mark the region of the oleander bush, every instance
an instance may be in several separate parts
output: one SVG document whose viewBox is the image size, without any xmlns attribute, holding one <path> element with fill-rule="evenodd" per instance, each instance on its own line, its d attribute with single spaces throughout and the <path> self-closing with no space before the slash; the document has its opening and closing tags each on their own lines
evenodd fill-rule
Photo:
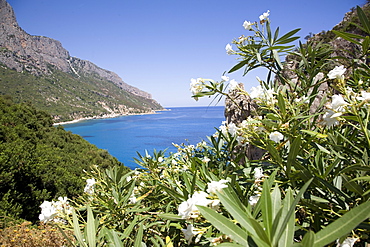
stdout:
<svg viewBox="0 0 370 247">
<path fill-rule="evenodd" d="M 260 85 L 247 92 L 235 81 L 224 74 L 220 81 L 200 78 L 191 80 L 191 90 L 195 99 L 207 96 L 225 97 L 236 104 L 235 95 L 243 96 L 256 106 L 250 116 L 240 123 L 225 122 L 206 140 L 195 145 L 175 144 L 179 151 L 167 154 L 163 151 L 155 151 L 153 155 L 139 154 L 136 161 L 142 168 L 126 173 L 119 167 L 112 167 L 105 170 L 93 169 L 86 172 L 84 193 L 74 200 L 60 198 L 56 201 L 44 201 L 39 219 L 52 224 L 62 224 L 65 229 L 73 229 L 78 246 L 294 246 L 364 246 L 370 242 L 370 189 L 369 162 L 370 140 L 370 94 L 369 89 L 370 69 L 367 63 L 370 45 L 370 21 L 359 6 L 357 12 L 360 24 L 356 24 L 366 35 L 333 31 L 337 36 L 354 44 L 357 50 L 355 58 L 331 57 L 331 46 L 309 42 L 296 47 L 290 44 L 299 38 L 295 36 L 299 29 L 280 35 L 278 28 L 272 32 L 268 12 L 262 14 L 257 22 L 245 21 L 243 27 L 252 35 L 243 35 L 226 46 L 226 52 L 231 55 L 237 55 L 240 61 L 228 72 L 244 69 L 245 75 L 254 69 L 262 67 L 269 71 L 266 80 L 259 79 Z M 248 152 L 252 147 L 263 150 L 263 155 L 257 160 L 248 159 Z M 294 60 L 289 64 L 280 59 L 287 55 Z"/>
</svg>

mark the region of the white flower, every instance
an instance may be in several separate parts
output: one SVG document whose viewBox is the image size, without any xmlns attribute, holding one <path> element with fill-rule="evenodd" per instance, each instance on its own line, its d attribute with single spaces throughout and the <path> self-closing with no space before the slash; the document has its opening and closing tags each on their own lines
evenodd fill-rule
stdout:
<svg viewBox="0 0 370 247">
<path fill-rule="evenodd" d="M 268 9 L 268 11 L 259 16 L 260 21 L 263 22 L 266 20 L 267 20 L 267 19 L 269 15 L 270 11 Z"/>
<path fill-rule="evenodd" d="M 263 170 L 261 167 L 256 167 L 254 170 L 254 176 L 255 180 L 259 180 L 264 177 Z"/>
<path fill-rule="evenodd" d="M 359 238 L 346 238 L 340 245 L 340 247 L 352 247 L 358 239 Z"/>
<path fill-rule="evenodd" d="M 228 131 L 231 135 L 232 136 L 234 137 L 237 133 L 238 128 L 237 127 L 234 123 L 230 123 L 229 125 L 228 123 L 227 129 L 228 127 Z"/>
<path fill-rule="evenodd" d="M 222 179 L 223 180 L 216 181 L 212 181 L 206 185 L 208 185 L 208 187 L 207 192 L 210 193 L 214 193 L 215 195 L 216 191 L 220 191 L 224 188 L 228 187 L 229 186 L 225 184 L 229 181 L 228 180 Z"/>
<path fill-rule="evenodd" d="M 86 182 L 87 183 L 84 189 L 84 192 L 90 194 L 91 196 L 94 192 L 94 186 L 96 182 L 94 178 L 90 178 L 92 179 L 87 179 Z"/>
<path fill-rule="evenodd" d="M 39 220 L 46 223 L 47 222 L 52 220 L 57 214 L 57 210 L 54 206 L 52 202 L 46 201 L 44 201 L 40 206 L 41 210 L 41 214 L 39 216 Z"/>
<path fill-rule="evenodd" d="M 225 48 L 227 54 L 230 55 L 234 53 L 234 52 L 231 45 L 229 44 L 227 44 Z"/>
<path fill-rule="evenodd" d="M 255 206 L 257 203 L 260 197 L 260 195 L 253 195 L 255 196 L 250 196 L 249 199 L 249 203 L 251 206 Z"/>
<path fill-rule="evenodd" d="M 344 77 L 343 73 L 344 74 L 346 70 L 342 64 L 341 66 L 337 66 L 332 70 L 328 73 L 328 78 L 331 79 L 336 79 L 340 80 L 344 78 Z"/>
<path fill-rule="evenodd" d="M 191 80 L 190 87 L 190 91 L 191 91 L 193 95 L 195 95 L 202 91 L 204 86 L 203 85 L 202 80 L 199 78 L 195 79 L 193 77 Z"/>
<path fill-rule="evenodd" d="M 256 87 L 252 87 L 251 89 L 251 93 L 249 95 L 251 99 L 260 98 L 261 96 L 262 94 L 263 96 L 264 91 L 262 87 L 260 85 Z"/>
<path fill-rule="evenodd" d="M 225 76 L 221 76 L 221 79 L 224 81 L 229 81 L 229 77 Z"/>
<path fill-rule="evenodd" d="M 355 98 L 359 99 L 357 100 L 366 101 L 370 101 L 370 93 L 365 91 L 361 91 L 361 96 Z"/>
<path fill-rule="evenodd" d="M 159 157 L 158 160 L 158 162 L 163 162 L 164 158 L 163 160 L 163 157 Z"/>
<path fill-rule="evenodd" d="M 186 201 L 181 203 L 178 208 L 178 215 L 183 217 L 181 218 L 186 219 L 196 218 L 199 217 L 200 213 L 196 205 L 205 206 L 206 206 L 212 203 L 212 200 L 207 199 L 208 195 L 207 193 L 200 191 L 193 193 L 193 195 Z"/>
<path fill-rule="evenodd" d="M 192 238 L 199 233 L 199 230 L 195 228 L 194 228 L 192 224 L 188 224 L 187 227 L 187 229 L 182 229 L 182 233 L 183 232 L 188 243 L 188 245 L 190 245 L 192 241 Z"/>
<path fill-rule="evenodd" d="M 211 160 L 207 157 L 204 157 L 202 161 L 202 162 L 206 164 Z"/>
<path fill-rule="evenodd" d="M 331 108 L 335 111 L 339 111 L 343 112 L 344 110 L 344 106 L 348 105 L 348 103 L 344 101 L 343 97 L 341 96 L 343 95 L 333 95 L 332 97 Z"/>
<path fill-rule="evenodd" d="M 246 30 L 251 30 L 254 23 L 248 21 L 244 21 L 243 26 Z"/>
<path fill-rule="evenodd" d="M 270 140 L 274 141 L 274 142 L 278 143 L 282 140 L 284 139 L 284 135 L 277 131 L 273 131 L 275 132 L 271 132 L 269 136 Z"/>
<path fill-rule="evenodd" d="M 131 204 L 135 204 L 137 201 L 137 199 L 133 193 L 129 198 L 129 203 Z"/>
<path fill-rule="evenodd" d="M 236 139 L 238 143 L 238 145 L 243 146 L 244 146 L 248 144 L 248 139 L 243 136 L 237 136 Z"/>
<path fill-rule="evenodd" d="M 331 110 L 326 110 L 324 116 L 323 114 L 323 119 L 324 125 L 330 128 L 330 127 L 335 126 L 339 124 L 339 121 L 337 117 L 338 117 L 342 114 L 340 113 L 338 114 Z"/>
<path fill-rule="evenodd" d="M 226 136 L 228 132 L 227 126 L 226 125 L 226 121 L 222 121 L 222 124 L 220 125 L 219 130 L 220 130 L 222 134 Z"/>
<path fill-rule="evenodd" d="M 229 92 L 234 90 L 237 89 L 238 85 L 238 82 L 233 79 L 233 81 L 232 79 L 229 83 Z"/>
</svg>

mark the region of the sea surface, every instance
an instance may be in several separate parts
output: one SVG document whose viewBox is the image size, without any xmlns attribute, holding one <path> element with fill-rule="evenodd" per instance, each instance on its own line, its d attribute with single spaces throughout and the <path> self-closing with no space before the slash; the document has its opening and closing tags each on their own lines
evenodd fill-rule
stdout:
<svg viewBox="0 0 370 247">
<path fill-rule="evenodd" d="M 176 152 L 177 150 L 171 143 L 181 144 L 182 143 L 194 145 L 203 140 L 207 140 L 207 136 L 211 136 L 216 132 L 215 128 L 218 128 L 224 120 L 224 106 L 210 106 L 208 107 L 183 107 L 169 108 L 165 111 L 159 111 L 155 114 L 124 116 L 113 118 L 88 120 L 64 125 L 65 129 L 81 136 L 86 140 L 100 148 L 106 150 L 124 164 L 132 169 L 139 167 L 134 161 L 134 157 L 138 158 L 137 152 L 145 156 L 145 151 L 152 155 L 154 149 L 156 151 L 167 149 L 167 152 Z"/>
</svg>

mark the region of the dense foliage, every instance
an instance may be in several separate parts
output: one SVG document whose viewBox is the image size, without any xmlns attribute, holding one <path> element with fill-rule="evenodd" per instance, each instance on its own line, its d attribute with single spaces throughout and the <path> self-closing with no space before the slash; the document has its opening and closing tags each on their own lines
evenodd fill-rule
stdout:
<svg viewBox="0 0 370 247">
<path fill-rule="evenodd" d="M 147 112 L 153 110 L 163 109 L 158 103 L 151 99 L 147 99 L 133 94 L 121 89 L 115 84 L 96 75 L 90 74 L 81 74 L 78 78 L 76 75 L 65 73 L 50 67 L 51 74 L 36 76 L 29 73 L 30 72 L 19 73 L 4 66 L 0 66 L 0 95 L 10 95 L 15 103 L 31 102 L 38 109 L 46 111 L 54 117 L 56 122 L 62 122 L 84 117 L 90 117 L 106 115 L 111 113 L 109 108 L 116 113 L 125 113 L 129 114 Z"/>
<path fill-rule="evenodd" d="M 255 68 L 264 67 L 270 71 L 266 80 L 259 79 L 260 85 L 247 92 L 235 81 L 224 75 L 220 81 L 200 78 L 191 80 L 191 89 L 194 98 L 214 95 L 227 97 L 230 101 L 235 103 L 234 95 L 243 96 L 250 100 L 244 103 L 256 106 L 250 116 L 240 123 L 226 122 L 208 140 L 194 145 L 176 145 L 179 151 L 166 156 L 163 151 L 155 152 L 153 156 L 140 154 L 136 162 L 143 167 L 127 174 L 118 167 L 109 168 L 104 171 L 94 170 L 87 173 L 88 178 L 84 194 L 72 201 L 63 198 L 42 204 L 41 218 L 46 222 L 64 222 L 63 227 L 74 230 L 75 239 L 70 239 L 70 244 L 76 246 L 223 246 L 227 247 L 248 246 L 364 246 L 369 243 L 370 227 L 370 185 L 369 181 L 370 123 L 370 68 L 366 62 L 370 51 L 370 22 L 361 8 L 357 8 L 361 29 L 366 35 L 352 34 L 336 31 L 335 34 L 355 45 L 356 51 L 355 57 L 331 57 L 331 47 L 314 44 L 302 44 L 297 48 L 289 44 L 297 39 L 297 29 L 280 36 L 279 29 L 272 32 L 268 11 L 259 17 L 259 22 L 244 22 L 244 27 L 252 35 L 242 36 L 226 46 L 227 54 L 237 55 L 240 60 L 228 73 L 241 69 L 248 73 Z M 279 59 L 289 53 L 295 58 L 296 66 L 290 67 L 290 73 L 285 73 L 286 64 Z M 257 147 L 264 151 L 258 159 L 248 159 L 248 152 Z"/>
<path fill-rule="evenodd" d="M 89 170 L 93 164 L 103 168 L 121 164 L 105 150 L 100 150 L 80 137 L 64 130 L 62 126 L 54 127 L 52 118 L 47 113 L 37 110 L 32 105 L 20 104 L 15 104 L 7 97 L 0 97 L 0 215 L 27 219 L 34 221 L 38 218 L 39 208 L 42 201 L 63 195 L 72 198 L 79 195 L 83 190 L 83 170 Z"/>
</svg>

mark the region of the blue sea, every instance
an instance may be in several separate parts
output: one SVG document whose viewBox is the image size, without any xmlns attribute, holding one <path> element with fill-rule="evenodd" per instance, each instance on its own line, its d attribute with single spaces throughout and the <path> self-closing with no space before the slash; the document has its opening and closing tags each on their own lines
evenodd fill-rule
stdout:
<svg viewBox="0 0 370 247">
<path fill-rule="evenodd" d="M 208 107 L 183 107 L 169 108 L 165 111 L 159 111 L 155 114 L 123 116 L 114 118 L 87 120 L 76 123 L 63 125 L 65 129 L 81 136 L 86 140 L 100 148 L 106 150 L 124 164 L 132 169 L 139 167 L 134 161 L 134 157 L 138 158 L 137 151 L 144 156 L 146 149 L 150 155 L 155 150 L 159 151 L 167 149 L 167 152 L 176 152 L 177 150 L 171 143 L 181 144 L 182 143 L 194 145 L 212 135 L 216 132 L 215 128 L 218 128 L 224 120 L 224 106 L 210 106 Z"/>
</svg>

